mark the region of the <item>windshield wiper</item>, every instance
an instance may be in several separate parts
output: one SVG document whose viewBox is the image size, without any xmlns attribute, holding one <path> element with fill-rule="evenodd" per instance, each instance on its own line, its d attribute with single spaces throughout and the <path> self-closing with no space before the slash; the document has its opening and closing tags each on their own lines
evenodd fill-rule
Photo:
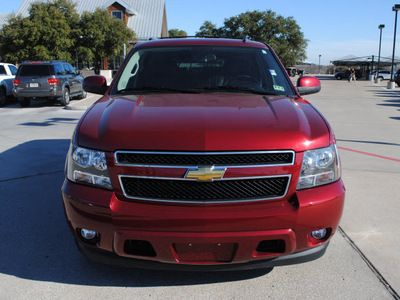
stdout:
<svg viewBox="0 0 400 300">
<path fill-rule="evenodd" d="M 214 87 L 204 87 L 198 90 L 208 91 L 207 92 L 211 91 L 220 92 L 222 91 L 227 92 L 243 92 L 255 94 L 266 95 L 279 95 L 278 93 L 274 92 L 270 92 L 260 88 L 261 89 L 255 89 L 246 87 L 232 86 L 218 86 Z"/>
<path fill-rule="evenodd" d="M 149 87 L 145 86 L 147 87 L 133 88 L 128 88 L 117 91 L 118 94 L 126 94 L 133 93 L 133 94 L 145 92 L 146 93 L 198 93 L 198 91 L 197 90 L 185 89 L 167 88 L 161 87 Z"/>
</svg>

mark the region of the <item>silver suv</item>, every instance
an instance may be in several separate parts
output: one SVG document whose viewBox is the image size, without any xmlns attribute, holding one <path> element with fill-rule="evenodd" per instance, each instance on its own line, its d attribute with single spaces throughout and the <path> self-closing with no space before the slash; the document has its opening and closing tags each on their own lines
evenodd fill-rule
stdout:
<svg viewBox="0 0 400 300">
<path fill-rule="evenodd" d="M 64 61 L 53 61 L 48 62 L 32 61 L 25 62 L 20 65 L 15 78 L 13 81 L 14 86 L 13 91 L 14 96 L 18 99 L 20 105 L 24 107 L 29 106 L 31 100 L 34 99 L 46 98 L 50 100 L 56 100 L 65 106 L 69 104 L 71 97 L 76 97 L 81 100 L 87 96 L 82 86 L 83 78 L 81 72 L 77 72 L 72 66 L 72 65 Z"/>
</svg>

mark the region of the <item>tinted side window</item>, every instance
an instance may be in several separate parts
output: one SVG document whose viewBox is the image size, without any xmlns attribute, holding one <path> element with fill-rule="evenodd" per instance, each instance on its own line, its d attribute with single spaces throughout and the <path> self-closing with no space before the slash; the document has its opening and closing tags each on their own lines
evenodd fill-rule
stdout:
<svg viewBox="0 0 400 300">
<path fill-rule="evenodd" d="M 63 64 L 63 67 L 65 71 L 65 74 L 68 74 L 66 75 L 70 74 L 70 71 L 67 65 L 68 64 Z"/>
<path fill-rule="evenodd" d="M 63 64 L 65 71 L 66 69 L 66 74 L 71 74 L 75 75 L 76 74 L 75 69 L 71 66 L 73 65 L 67 64 Z"/>
<path fill-rule="evenodd" d="M 20 68 L 19 72 L 19 76 L 27 76 L 25 77 L 34 76 L 46 76 L 53 75 L 49 65 L 32 64 L 29 64 L 25 65 L 21 65 Z"/>
<path fill-rule="evenodd" d="M 0 75 L 6 75 L 7 74 L 4 66 L 2 65 L 0 65 Z"/>
<path fill-rule="evenodd" d="M 16 74 L 18 69 L 14 66 L 13 65 L 9 65 L 9 69 L 10 69 L 12 75 L 15 75 Z"/>
<path fill-rule="evenodd" d="M 77 73 L 73 66 L 70 64 L 68 64 L 71 70 L 72 74 L 76 75 Z"/>
<path fill-rule="evenodd" d="M 63 64 L 54 64 L 53 67 L 54 67 L 55 75 L 63 75 L 64 73 L 64 69 L 62 65 Z"/>
</svg>

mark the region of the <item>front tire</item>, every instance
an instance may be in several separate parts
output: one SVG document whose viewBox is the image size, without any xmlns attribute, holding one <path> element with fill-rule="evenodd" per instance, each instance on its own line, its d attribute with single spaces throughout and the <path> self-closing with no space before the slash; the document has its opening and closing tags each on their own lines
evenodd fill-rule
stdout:
<svg viewBox="0 0 400 300">
<path fill-rule="evenodd" d="M 67 106 L 70 102 L 70 96 L 69 89 L 67 88 L 65 88 L 63 92 L 63 94 L 61 98 L 60 102 L 63 106 Z"/>
</svg>

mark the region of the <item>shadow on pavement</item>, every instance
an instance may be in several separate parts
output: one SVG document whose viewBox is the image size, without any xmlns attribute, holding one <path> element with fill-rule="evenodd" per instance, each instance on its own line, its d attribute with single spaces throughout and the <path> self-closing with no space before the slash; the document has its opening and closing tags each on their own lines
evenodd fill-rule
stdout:
<svg viewBox="0 0 400 300">
<path fill-rule="evenodd" d="M 69 123 L 74 124 L 80 119 L 78 118 L 52 118 L 48 119 L 43 122 L 34 122 L 22 123 L 18 125 L 29 126 L 34 126 L 43 127 L 55 125 L 59 123 Z"/>
<path fill-rule="evenodd" d="M 262 276 L 272 270 L 263 270 L 232 272 L 176 272 L 128 269 L 92 263 L 84 258 L 75 247 L 72 234 L 66 223 L 61 197 L 61 188 L 64 178 L 63 170 L 65 157 L 70 140 L 36 140 L 19 145 L 0 154 L 0 162 L 6 166 L 0 170 L 0 191 L 1 195 L 0 226 L 0 273 L 30 280 L 82 285 L 100 286 L 139 287 L 192 285 L 222 282 L 244 280 Z M 12 166 L 19 170 L 10 174 Z"/>
<path fill-rule="evenodd" d="M 335 75 L 314 75 L 314 77 L 318 78 L 320 80 L 338 80 L 333 76 Z"/>
<path fill-rule="evenodd" d="M 337 141 L 344 142 L 360 143 L 373 144 L 383 145 L 392 146 L 400 146 L 400 144 L 394 143 L 381 142 L 371 141 L 354 140 L 342 139 L 337 139 Z"/>
</svg>

